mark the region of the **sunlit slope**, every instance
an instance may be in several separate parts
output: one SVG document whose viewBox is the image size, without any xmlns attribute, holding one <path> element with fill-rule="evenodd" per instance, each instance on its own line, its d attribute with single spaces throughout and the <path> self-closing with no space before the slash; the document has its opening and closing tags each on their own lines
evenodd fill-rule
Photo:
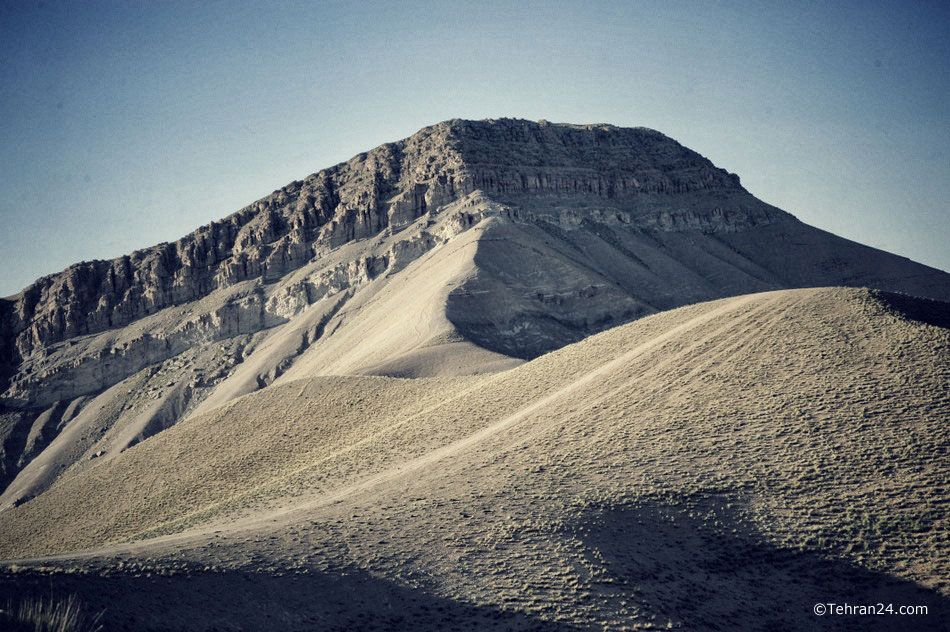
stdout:
<svg viewBox="0 0 950 632">
<path fill-rule="evenodd" d="M 464 338 L 446 316 L 446 303 L 450 294 L 476 272 L 474 257 L 490 220 L 485 221 L 433 248 L 399 271 L 373 281 L 357 292 L 326 325 L 326 335 L 300 354 L 280 378 L 282 382 L 317 375 L 374 374 L 399 377 L 445 377 L 493 372 L 517 366 L 520 360 L 479 348 Z"/>
<path fill-rule="evenodd" d="M 347 469 L 360 474 L 373 469 L 377 463 L 364 461 L 383 432 L 398 447 L 398 434 L 392 432 L 415 415 L 446 400 L 452 392 L 470 387 L 472 378 L 406 380 L 378 377 L 327 377 L 270 387 L 176 426 L 95 467 L 64 477 L 61 482 L 29 503 L 3 514 L 0 530 L 4 544 L 13 544 L 26 534 L 39 553 L 112 542 L 171 522 L 178 527 L 194 520 L 194 516 L 243 505 L 247 498 L 261 499 L 260 487 L 304 468 L 320 467 L 334 484 L 347 479 Z M 30 537 L 25 532 L 41 528 Z"/>
<path fill-rule="evenodd" d="M 482 600 L 523 592 L 525 576 L 541 582 L 534 591 L 541 604 L 578 598 L 562 580 L 586 564 L 578 582 L 607 582 L 616 563 L 596 558 L 609 546 L 618 560 L 655 555 L 636 548 L 670 515 L 733 538 L 737 533 L 778 550 L 800 550 L 913 580 L 946 592 L 946 493 L 950 407 L 950 307 L 851 288 L 779 291 L 720 300 L 661 313 L 603 333 L 498 375 L 411 381 L 377 377 L 318 377 L 269 387 L 150 438 L 111 461 L 64 478 L 39 497 L 0 516 L 0 554 L 6 558 L 87 548 L 209 524 L 218 530 L 234 519 L 250 530 L 311 519 L 326 525 L 326 538 L 345 542 L 350 562 L 367 567 L 413 567 L 440 579 L 447 591 Z M 311 546 L 288 541 L 282 554 L 316 564 Z"/>
<path fill-rule="evenodd" d="M 424 221 L 401 232 L 401 254 L 414 244 L 425 252 L 405 256 L 408 262 L 398 262 L 371 280 L 321 298 L 285 322 L 248 335 L 212 343 L 199 341 L 175 358 L 145 368 L 94 397 L 58 402 L 31 424 L 29 414 L 21 418 L 24 455 L 15 478 L 4 490 L 0 483 L 0 510 L 44 492 L 60 476 L 84 469 L 93 455 L 108 461 L 136 443 L 188 417 L 206 412 L 273 383 L 318 375 L 373 374 L 401 377 L 444 377 L 495 372 L 516 366 L 523 361 L 480 348 L 463 337 L 445 315 L 447 296 L 475 273 L 474 255 L 485 230 L 477 225 L 444 243 L 418 245 L 427 239 L 411 233 L 415 229 L 452 232 L 453 215 L 448 211 L 431 227 Z M 332 280 L 341 267 L 350 270 L 349 260 L 368 252 L 350 247 L 313 263 L 286 279 L 288 287 L 296 287 L 307 274 L 322 269 Z M 0 448 L 15 449 L 18 441 L 0 432 Z M 214 309 L 215 302 L 209 298 L 192 307 L 199 312 Z M 390 252 L 391 244 L 383 239 L 371 252 Z M 158 327 L 163 320 L 156 316 L 152 325 Z"/>
</svg>

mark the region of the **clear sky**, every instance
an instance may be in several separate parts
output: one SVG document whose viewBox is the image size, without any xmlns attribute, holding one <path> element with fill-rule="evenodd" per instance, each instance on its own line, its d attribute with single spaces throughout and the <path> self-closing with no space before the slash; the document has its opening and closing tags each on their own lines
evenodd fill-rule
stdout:
<svg viewBox="0 0 950 632">
<path fill-rule="evenodd" d="M 0 2 L 0 296 L 15 293 L 36 278 L 81 260 L 112 257 L 184 235 L 310 173 L 444 119 L 516 117 L 578 123 L 602 122 L 656 128 L 739 175 L 750 192 L 818 227 L 950 271 L 950 6 L 945 2 L 714 2 L 367 2 Z"/>
</svg>

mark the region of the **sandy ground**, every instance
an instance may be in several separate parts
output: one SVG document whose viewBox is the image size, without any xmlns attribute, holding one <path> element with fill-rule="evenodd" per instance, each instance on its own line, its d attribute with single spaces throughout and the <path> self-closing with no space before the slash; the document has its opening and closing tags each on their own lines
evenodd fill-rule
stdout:
<svg viewBox="0 0 950 632">
<path fill-rule="evenodd" d="M 900 300 L 860 290 L 835 288 L 771 292 L 685 307 L 606 332 L 499 374 L 459 378 L 320 377 L 279 383 L 174 426 L 102 464 L 61 478 L 48 492 L 0 516 L 0 554 L 10 561 L 0 581 L 0 597 L 77 592 L 92 612 L 105 608 L 108 629 L 554 629 L 946 629 L 950 594 L 946 483 L 950 404 L 950 314 L 944 305 Z M 815 616 L 811 608 L 818 602 L 927 605 L 926 616 Z"/>
</svg>

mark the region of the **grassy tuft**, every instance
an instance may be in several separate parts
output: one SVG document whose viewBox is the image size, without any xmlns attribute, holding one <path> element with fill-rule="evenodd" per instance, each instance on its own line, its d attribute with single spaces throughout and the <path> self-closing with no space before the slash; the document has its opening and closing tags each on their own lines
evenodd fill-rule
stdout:
<svg viewBox="0 0 950 632">
<path fill-rule="evenodd" d="M 99 632 L 104 627 L 99 623 L 104 611 L 90 618 L 85 614 L 79 601 L 75 595 L 71 595 L 65 599 L 43 598 L 27 598 L 17 603 L 9 602 L 4 610 L 0 610 L 0 627 L 11 632 Z"/>
</svg>

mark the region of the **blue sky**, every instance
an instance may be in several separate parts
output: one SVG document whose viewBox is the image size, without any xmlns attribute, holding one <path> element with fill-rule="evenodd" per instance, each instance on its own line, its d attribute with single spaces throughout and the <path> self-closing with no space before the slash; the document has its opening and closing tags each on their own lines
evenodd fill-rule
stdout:
<svg viewBox="0 0 950 632">
<path fill-rule="evenodd" d="M 112 257 L 184 235 L 200 225 L 226 215 L 289 182 L 444 119 L 516 117 L 578 123 L 599 122 L 656 128 L 737 174 L 750 192 L 815 226 L 950 271 L 950 10 L 944 2 L 524 2 L 513 8 L 508 2 L 76 2 L 4 2 L 0 13 L 0 296 L 14 293 L 38 277 L 80 260 Z"/>
</svg>

